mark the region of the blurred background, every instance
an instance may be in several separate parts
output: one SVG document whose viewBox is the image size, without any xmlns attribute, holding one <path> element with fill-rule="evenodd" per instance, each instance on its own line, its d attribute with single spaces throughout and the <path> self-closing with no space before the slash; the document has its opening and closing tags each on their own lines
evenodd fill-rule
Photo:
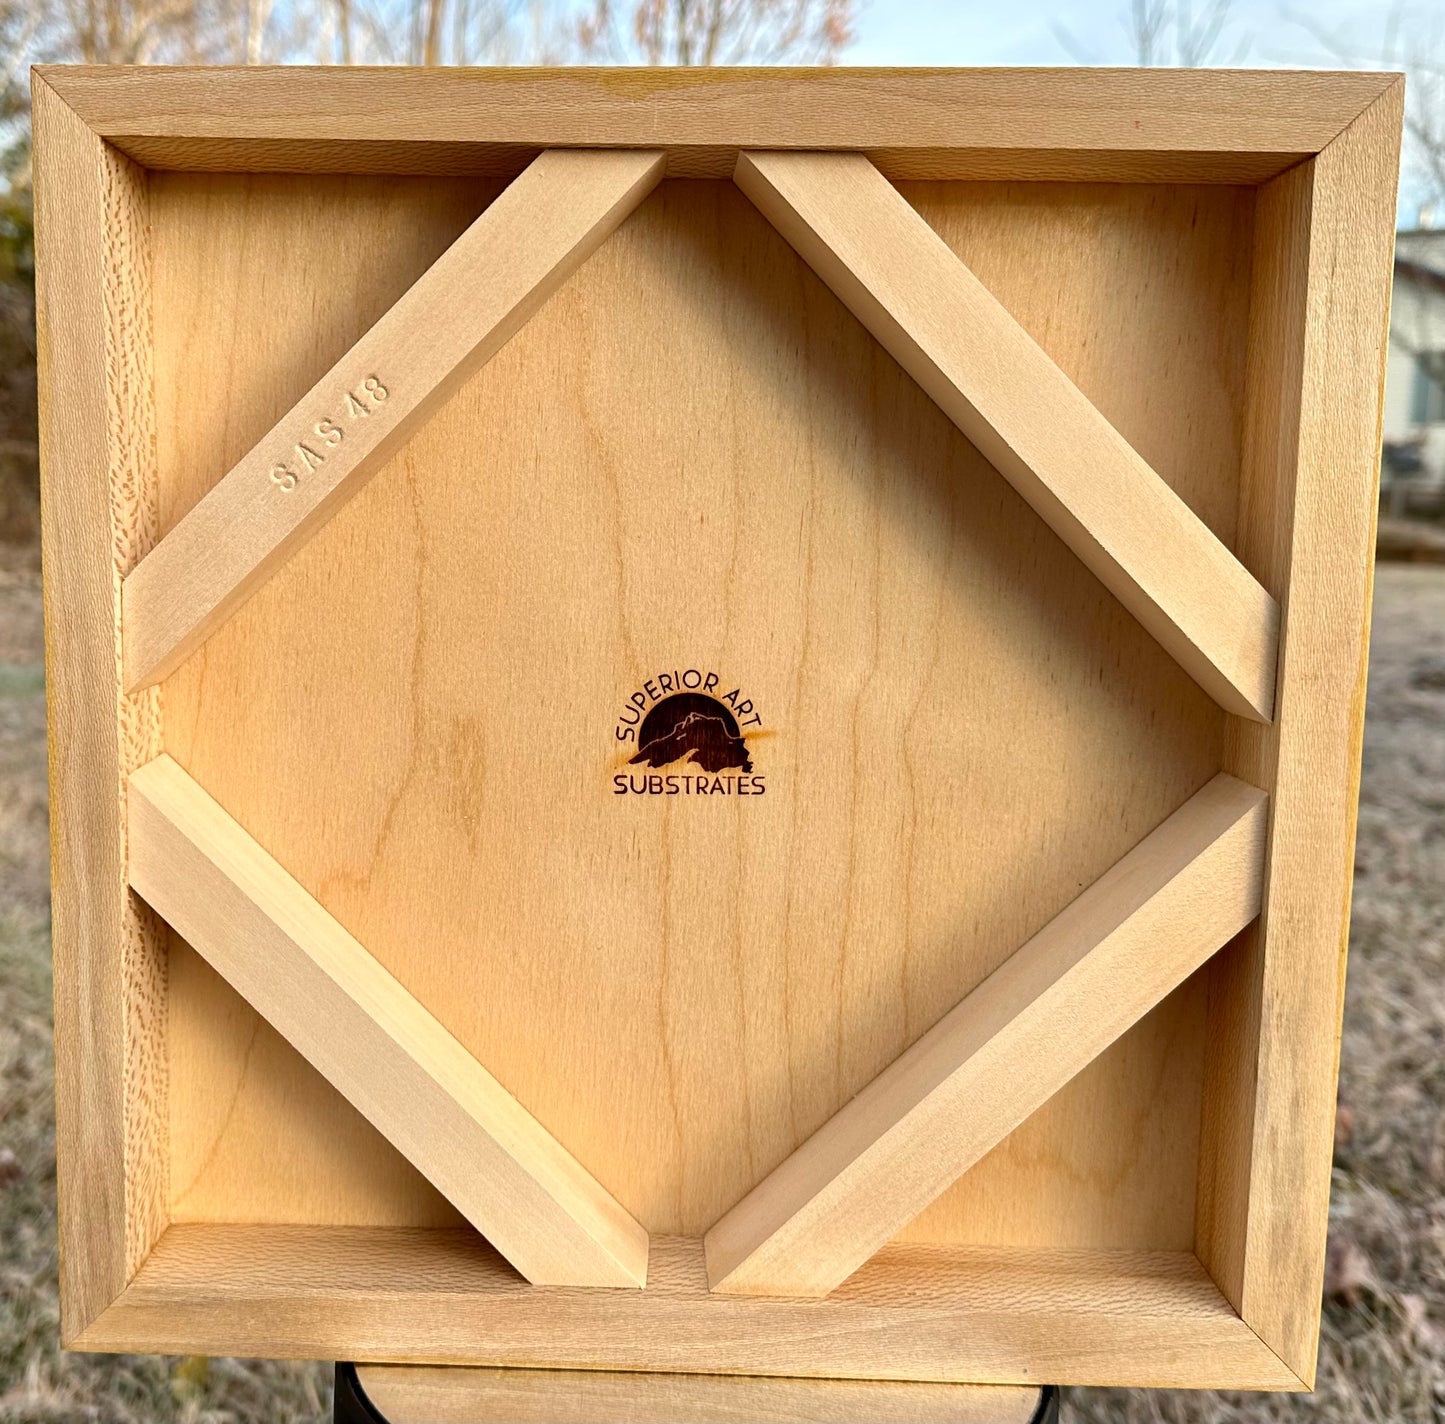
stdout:
<svg viewBox="0 0 1445 1424">
<path fill-rule="evenodd" d="M 218 1424 L 329 1419 L 329 1366 L 241 1361 L 61 1355 L 57 1343 L 48 880 L 34 355 L 35 351 L 28 68 L 33 62 L 417 64 L 1108 64 L 1400 68 L 1409 82 L 1385 410 L 1378 570 L 1320 1377 L 1314 1396 L 1240 1396 L 1071 1390 L 1064 1417 L 1078 1421 L 1432 1421 L 1445 1419 L 1445 726 L 1445 3 L 1315 0 L 1296 6 L 1268 0 L 915 0 L 277 0 L 0 0 L 0 1420 Z"/>
</svg>

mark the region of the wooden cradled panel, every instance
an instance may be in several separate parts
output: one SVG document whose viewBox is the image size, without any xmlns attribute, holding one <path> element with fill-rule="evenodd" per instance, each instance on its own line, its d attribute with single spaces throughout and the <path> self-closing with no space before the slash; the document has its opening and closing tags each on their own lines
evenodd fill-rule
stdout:
<svg viewBox="0 0 1445 1424">
<path fill-rule="evenodd" d="M 34 80 L 55 856 L 57 1045 L 65 1340 L 82 1348 L 923 1381 L 1098 1382 L 1298 1388 L 1312 1377 L 1347 892 L 1399 84 L 1393 76 L 1157 73 L 45 71 Z M 1119 934 L 1086 935 L 988 1030 L 987 1104 L 916 1192 L 879 1177 L 887 1214 L 847 1245 L 817 1301 L 709 1292 L 702 1237 L 803 1146 L 969 1018 L 1125 857 L 1198 792 L 1245 784 L 1247 857 L 1179 871 L 1202 915 L 1086 1032 L 994 1094 L 1055 1007 L 1093 1004 Z M 375 1062 L 331 1061 L 284 977 L 316 963 L 307 946 L 245 893 L 225 923 L 205 903 L 240 886 L 203 847 L 242 846 L 340 954 L 319 984 L 354 1005 L 364 983 L 453 1057 L 415 1090 L 449 1113 L 474 1079 L 497 1089 L 473 1123 L 515 1122 L 544 1159 L 542 1201 L 573 1188 L 651 1253 L 644 1290 L 529 1284 L 462 1222 L 497 1211 L 444 1163 L 381 1066 L 408 1043 L 395 1020 Z M 428 368 L 405 418 L 293 518 L 262 454 L 330 377 L 386 343 L 409 301 Z M 755 793 L 652 795 L 627 722 L 691 668 L 734 710 Z M 1029 383 L 1068 444 L 1102 450 L 1128 511 L 1097 500 L 1028 424 Z M 124 787 L 141 766 L 210 809 L 185 836 L 148 801 L 128 849 Z M 1001 364 L 932 341 L 913 286 L 922 270 Z M 1210 917 L 1264 857 L 1263 918 L 1194 970 L 1238 926 Z M 488 231 L 526 258 L 459 287 L 446 264 Z M 538 174 L 563 170 L 575 204 L 526 244 Z M 251 472 L 266 497 L 239 521 L 211 516 Z M 535 1220 L 491 1227 L 519 1266 Z M 742 176 L 789 240 L 728 180 L 743 153 Z M 874 237 L 829 263 L 859 216 Z M 167 928 L 126 886 L 166 900 Z M 257 976 L 253 943 L 282 976 Z"/>
</svg>

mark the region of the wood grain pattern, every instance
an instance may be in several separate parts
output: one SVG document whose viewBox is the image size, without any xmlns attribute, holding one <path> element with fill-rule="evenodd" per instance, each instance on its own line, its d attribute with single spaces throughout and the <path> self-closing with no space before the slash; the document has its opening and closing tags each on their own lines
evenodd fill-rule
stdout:
<svg viewBox="0 0 1445 1424">
<path fill-rule="evenodd" d="M 730 184 L 666 184 L 360 496 L 166 684 L 167 750 L 428 1007 L 649 1230 L 697 1235 L 1218 769 L 1221 714 L 975 453 Z M 1226 190 L 988 188 L 956 196 L 939 185 L 911 194 L 1085 390 L 1222 534 L 1232 523 L 1251 197 Z M 155 185 L 163 518 L 174 519 L 353 337 L 486 197 L 472 184 L 159 176 Z M 1203 998 L 1191 983 L 1107 1053 L 909 1229 L 917 1239 L 1187 1250 L 1192 1243 Z M 179 1220 L 441 1224 L 450 1214 L 187 952 L 173 974 L 173 1208 Z M 618 707 L 659 665 L 695 658 L 732 675 L 765 716 L 755 755 L 771 789 L 752 804 L 649 806 L 612 797 Z M 1057 253 L 1080 308 L 1065 315 L 1039 276 L 1038 251 Z M 235 295 L 207 302 L 201 274 L 217 265 L 237 274 Z M 191 420 L 238 380 L 224 425 Z M 315 314 L 302 325 L 285 319 L 303 292 Z M 657 470 L 679 482 L 675 499 L 656 498 Z M 1000 748 L 988 731 L 1007 717 L 1016 737 Z"/>
<path fill-rule="evenodd" d="M 906 72 L 53 72 L 35 80 L 48 638 L 54 826 L 63 1337 L 86 1348 L 328 1354 L 537 1367 L 1299 1387 L 1311 1377 L 1368 585 L 1369 507 L 1400 94 L 1392 76 Z M 1243 935 L 1022 1124 L 827 1300 L 711 1296 L 698 1239 L 662 1243 L 648 1292 L 528 1287 L 468 1229 L 450 1205 L 195 953 L 126 895 L 123 783 L 162 737 L 169 752 L 644 1225 L 694 1239 L 1220 766 L 1274 793 L 1263 933 Z M 128 701 L 120 686 L 119 583 L 497 196 L 500 182 L 337 178 L 326 166 L 513 176 L 553 145 L 658 149 L 672 175 L 727 175 L 741 149 L 804 146 L 866 153 L 888 179 L 1020 178 L 903 184 L 903 196 L 1090 402 L 1284 608 L 1280 722 L 1264 730 L 1227 719 L 1078 563 L 729 184 L 665 184 L 491 364 L 463 382 L 348 506 L 157 692 Z M 758 712 L 747 746 L 767 796 L 612 799 L 618 714 L 653 676 L 695 662 L 727 679 Z M 153 166 L 289 170 L 289 176 L 143 174 L 119 152 Z"/>
<path fill-rule="evenodd" d="M 1267 582 L 1287 590 L 1278 723 L 1272 734 L 1236 728 L 1226 748 L 1230 764 L 1274 789 L 1272 842 L 1259 935 L 1215 990 L 1218 1032 L 1258 1045 L 1252 1073 L 1225 1066 L 1212 1074 L 1207 1173 L 1201 1184 L 1201 1235 L 1206 1259 L 1247 1320 L 1308 1387 L 1314 1377 L 1326 1232 L 1366 673 L 1384 360 L 1403 84 L 1383 96 L 1308 168 L 1268 187 L 1261 196 L 1252 359 L 1253 390 L 1241 495 L 1241 550 Z"/>
<path fill-rule="evenodd" d="M 155 175 L 158 288 L 165 315 L 158 331 L 159 461 L 164 468 L 204 460 L 211 471 L 229 467 L 427 270 L 501 190 L 500 183 L 333 179 L 319 186 L 290 177 L 227 179 L 228 191 L 218 193 L 210 182 Z M 458 1226 L 463 1220 L 453 1207 L 193 951 L 173 935 L 170 966 L 171 1210 L 176 1220 L 281 1220 L 378 1224 L 402 1219 L 422 1226 Z M 270 315 L 251 328 L 185 296 L 185 287 L 206 270 L 231 271 L 240 309 Z M 163 481 L 162 528 L 170 527 L 208 488 L 202 470 L 186 469 L 189 478 Z M 197 425 L 192 400 L 209 401 L 220 417 Z M 284 318 L 303 297 L 310 317 L 304 323 Z M 207 374 L 193 387 L 185 378 L 199 364 Z M 179 204 L 170 190 L 177 184 L 187 191 Z M 347 1162 L 366 1163 L 364 1171 L 344 1171 Z M 265 351 L 266 360 L 247 360 L 250 351 Z"/>
<path fill-rule="evenodd" d="M 1273 713 L 1279 606 L 1182 500 L 1151 469 L 918 214 L 862 155 L 751 153 L 740 154 L 735 179 L 756 205 L 1033 508 L 1198 682 L 1229 712 L 1267 722 Z"/>
<path fill-rule="evenodd" d="M 1355 73 L 1275 74 L 1259 71 L 833 69 L 616 69 L 407 71 L 398 69 L 227 68 L 146 70 L 43 66 L 38 71 L 100 134 L 149 167 L 303 171 L 469 172 L 512 177 L 543 147 L 656 147 L 666 150 L 673 175 L 726 177 L 740 147 L 867 151 L 891 178 L 1260 182 L 1321 150 L 1391 83 L 1390 75 Z"/>
<path fill-rule="evenodd" d="M 1250 375 L 1240 487 L 1239 552 L 1270 588 L 1287 591 L 1307 328 L 1314 166 L 1305 163 L 1270 185 L 1260 195 L 1254 246 L 1249 357 Z M 1249 1212 L 1250 1162 L 1258 1067 L 1263 941 L 1261 921 L 1210 966 L 1209 1041 L 1202 1108 L 1196 1247 L 1199 1257 L 1237 1309 L 1242 1301 Z M 1226 739 L 1227 766 L 1263 785 L 1277 786 L 1276 737 L 1234 733 Z"/>
<path fill-rule="evenodd" d="M 123 626 L 127 685 L 132 689 L 158 682 L 246 600 L 267 576 L 361 488 L 474 371 L 492 357 L 653 188 L 662 170 L 661 154 L 645 151 L 588 154 L 552 151 L 539 156 L 384 316 L 172 530 L 124 581 Z"/>
<path fill-rule="evenodd" d="M 1030 1424 L 1042 1398 L 1039 1388 L 851 1380 L 817 1380 L 623 1371 L 476 1369 L 372 1365 L 357 1370 L 365 1395 L 391 1424 L 631 1424 L 817 1424 Z"/>
<path fill-rule="evenodd" d="M 447 1032 L 167 755 L 133 772 L 129 782 L 129 873 L 132 886 L 462 1211 L 529 1281 L 547 1285 L 642 1286 L 647 1278 L 647 1235 Z"/>
<path fill-rule="evenodd" d="M 120 681 L 119 582 L 156 538 L 148 200 L 145 174 L 98 140 L 42 82 L 33 90 L 37 162 L 38 329 L 43 555 L 47 572 L 45 602 L 52 859 L 52 916 L 57 1054 L 56 1081 L 63 1337 L 73 1337 L 123 1287 L 168 1222 L 165 931 L 128 893 L 125 882 L 124 783 L 129 771 L 159 750 L 159 692 L 126 697 Z"/>
<path fill-rule="evenodd" d="M 1220 774 L 1039 932 L 710 1229 L 705 1240 L 710 1287 L 731 1294 L 821 1297 L 838 1286 L 964 1172 L 1245 926 L 1259 913 L 1267 804 L 1264 792 Z"/>
<path fill-rule="evenodd" d="M 701 1242 L 654 1237 L 648 1288 L 640 1293 L 529 1287 L 479 1238 L 467 1232 L 173 1225 L 131 1286 L 83 1338 L 80 1348 L 217 1354 L 220 1341 L 247 1354 L 446 1364 L 455 1363 L 1021 1384 L 1045 1380 L 1298 1389 L 1298 1382 L 1241 1322 L 1190 1253 L 1027 1251 L 892 1245 L 829 1298 L 811 1301 L 716 1296 L 707 1292 Z"/>
</svg>

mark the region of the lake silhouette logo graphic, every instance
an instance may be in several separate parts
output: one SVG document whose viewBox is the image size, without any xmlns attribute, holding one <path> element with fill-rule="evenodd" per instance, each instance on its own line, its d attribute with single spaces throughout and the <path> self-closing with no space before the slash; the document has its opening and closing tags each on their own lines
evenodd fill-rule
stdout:
<svg viewBox="0 0 1445 1424">
<path fill-rule="evenodd" d="M 683 692 L 665 698 L 646 714 L 638 731 L 639 750 L 629 764 L 659 767 L 686 761 L 715 774 L 731 767 L 751 773 L 752 762 L 735 718 L 725 705 L 707 694 Z"/>
<path fill-rule="evenodd" d="M 761 716 L 738 686 L 726 691 L 717 673 L 693 668 L 657 674 L 631 695 L 617 723 L 616 738 L 629 752 L 625 764 L 630 770 L 613 775 L 614 795 L 762 795 L 766 789 L 765 777 L 756 769 L 748 742 L 749 730 L 761 727 Z"/>
</svg>

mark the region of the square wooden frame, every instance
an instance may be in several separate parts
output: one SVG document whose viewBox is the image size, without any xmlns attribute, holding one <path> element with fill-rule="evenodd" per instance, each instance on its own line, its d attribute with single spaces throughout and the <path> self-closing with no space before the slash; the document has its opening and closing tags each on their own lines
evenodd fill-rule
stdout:
<svg viewBox="0 0 1445 1424">
<path fill-rule="evenodd" d="M 1403 83 L 1394 75 L 1123 71 L 645 71 L 145 70 L 42 67 L 34 75 L 44 539 L 52 802 L 62 1334 L 70 1348 L 1010 1382 L 1052 1381 L 1301 1389 L 1314 1379 L 1364 689 L 1383 359 Z M 149 337 L 148 170 L 514 174 L 547 148 L 660 149 L 672 177 L 727 177 L 743 150 L 863 152 L 885 176 L 1257 184 L 1243 461 L 1235 554 L 1283 610 L 1274 719 L 1230 718 L 1225 769 L 1271 796 L 1262 914 L 1241 952 L 1214 961 L 1195 1253 L 1031 1253 L 890 1246 L 825 1300 L 710 1296 L 699 1242 L 654 1240 L 648 1289 L 636 1293 L 528 1286 L 468 1233 L 169 1225 L 166 1206 L 163 966 L 154 916 L 128 889 L 125 795 L 131 773 L 161 753 L 158 691 L 127 692 L 122 670 L 120 584 L 157 540 L 148 480 L 154 440 Z"/>
</svg>

